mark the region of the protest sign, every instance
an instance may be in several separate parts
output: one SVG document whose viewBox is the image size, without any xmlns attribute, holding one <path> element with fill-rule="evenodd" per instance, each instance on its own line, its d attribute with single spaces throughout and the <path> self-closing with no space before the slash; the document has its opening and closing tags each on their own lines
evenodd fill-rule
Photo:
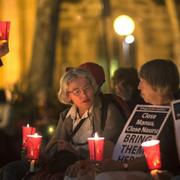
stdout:
<svg viewBox="0 0 180 180">
<path fill-rule="evenodd" d="M 173 101 L 172 100 L 171 107 L 174 121 L 175 133 L 177 147 L 179 159 L 180 162 L 180 139 L 179 141 L 180 133 L 180 98 L 179 100 Z"/>
<path fill-rule="evenodd" d="M 137 105 L 133 111 L 124 128 L 115 146 L 112 159 L 116 160 L 120 160 L 118 161 L 124 162 L 128 160 L 132 160 L 143 155 L 143 150 L 141 146 L 141 143 L 145 141 L 153 139 L 157 139 L 157 138 L 161 131 L 169 115 L 171 110 L 169 106 L 164 106 L 144 105 Z"/>
</svg>

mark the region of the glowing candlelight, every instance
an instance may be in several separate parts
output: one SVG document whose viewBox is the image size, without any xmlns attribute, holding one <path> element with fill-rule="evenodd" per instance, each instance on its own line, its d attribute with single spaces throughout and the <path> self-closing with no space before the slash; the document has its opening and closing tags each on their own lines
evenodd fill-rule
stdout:
<svg viewBox="0 0 180 180">
<path fill-rule="evenodd" d="M 32 135 L 27 135 L 27 158 L 33 160 L 35 160 L 39 158 L 39 154 L 41 142 L 42 140 L 42 136 L 41 136 L 36 133 Z"/>
<path fill-rule="evenodd" d="M 160 141 L 158 140 L 151 140 L 149 141 L 144 142 L 140 145 L 143 147 L 145 156 L 148 166 L 150 170 L 159 169 L 161 168 L 161 164 L 160 151 L 160 144 L 159 146 Z"/>
<path fill-rule="evenodd" d="M 94 137 L 92 137 L 88 138 L 88 142 L 89 152 L 90 160 L 99 161 L 103 160 L 104 148 L 104 137 L 99 137 L 97 133 L 96 132 Z"/>
<path fill-rule="evenodd" d="M 10 21 L 0 21 L 0 40 L 6 40 L 6 42 L 9 38 L 10 25 Z"/>
</svg>

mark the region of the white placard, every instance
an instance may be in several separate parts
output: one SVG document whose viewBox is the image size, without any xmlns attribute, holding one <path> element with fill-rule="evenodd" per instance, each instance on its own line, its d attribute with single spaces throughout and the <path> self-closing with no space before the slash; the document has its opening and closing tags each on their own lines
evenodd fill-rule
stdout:
<svg viewBox="0 0 180 180">
<path fill-rule="evenodd" d="M 145 141 L 153 139 L 157 139 L 169 115 L 171 110 L 170 106 L 164 106 L 144 105 L 137 105 L 134 109 L 123 130 L 115 146 L 113 154 L 112 159 L 121 161 L 122 162 L 129 161 L 127 160 L 132 160 L 143 155 L 143 150 L 141 146 L 141 143 Z"/>
</svg>

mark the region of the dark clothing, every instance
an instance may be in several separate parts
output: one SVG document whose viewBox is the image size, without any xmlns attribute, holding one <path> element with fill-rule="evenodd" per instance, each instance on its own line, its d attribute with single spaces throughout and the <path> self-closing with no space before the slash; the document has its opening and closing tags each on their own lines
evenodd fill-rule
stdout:
<svg viewBox="0 0 180 180">
<path fill-rule="evenodd" d="M 126 101 L 129 107 L 130 111 L 131 112 L 132 112 L 137 104 L 147 104 L 140 95 L 139 91 L 138 91 L 132 95 L 131 99 Z"/>
<path fill-rule="evenodd" d="M 162 169 L 165 169 L 176 174 L 180 169 L 180 166 L 178 160 L 178 156 L 176 144 L 175 137 L 174 129 L 174 125 L 172 115 L 170 115 L 166 122 L 162 131 L 160 134 L 158 139 L 160 140 L 161 157 L 162 159 Z"/>
<path fill-rule="evenodd" d="M 15 149 L 13 145 L 13 138 L 11 137 L 3 131 L 0 130 L 0 141 L 1 145 L 0 150 L 0 167 L 4 166 L 6 164 L 11 161 L 15 159 L 16 155 Z"/>
<path fill-rule="evenodd" d="M 13 162 L 12 162 L 8 164 L 2 168 L 0 170 L 0 180 L 20 180 L 26 173 L 29 169 L 30 165 L 28 161 L 15 161 Z"/>
<path fill-rule="evenodd" d="M 91 123 L 93 128 L 93 132 L 97 132 L 99 136 L 104 136 L 106 140 L 116 143 L 117 140 L 127 120 L 128 119 L 124 119 L 121 113 L 113 103 L 109 103 L 108 107 L 106 120 L 104 129 L 102 129 L 101 124 L 102 118 L 101 120 L 102 108 L 103 105 L 98 97 L 97 97 L 95 101 L 94 105 L 92 109 L 92 113 L 90 114 L 89 119 Z M 56 140 L 64 140 L 69 141 L 69 136 L 70 136 L 72 132 L 73 122 L 71 115 L 69 115 L 71 108 L 67 114 L 67 112 L 63 112 L 60 114 L 60 118 L 54 135 L 46 147 L 46 151 L 51 154 L 51 152 L 49 152 L 50 147 L 52 147 L 52 143 L 53 145 Z M 80 154 L 84 156 L 88 155 L 86 151 L 83 150 L 88 148 L 81 148 L 81 145 L 79 149 L 79 151 L 80 149 Z M 85 127 L 85 130 L 87 131 L 91 130 Z M 85 122 L 81 127 L 82 129 L 86 122 L 86 121 Z M 78 135 L 79 131 L 75 134 Z M 80 138 L 83 135 L 79 135 Z M 63 117 L 66 116 L 65 118 Z"/>
</svg>

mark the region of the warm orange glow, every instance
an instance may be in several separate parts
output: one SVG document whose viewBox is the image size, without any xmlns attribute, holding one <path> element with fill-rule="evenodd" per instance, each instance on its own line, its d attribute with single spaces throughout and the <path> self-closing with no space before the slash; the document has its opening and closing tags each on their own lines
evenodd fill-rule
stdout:
<svg viewBox="0 0 180 180">
<path fill-rule="evenodd" d="M 99 137 L 97 132 L 95 132 L 94 138 L 97 139 L 99 138 L 97 137 Z"/>
<path fill-rule="evenodd" d="M 35 133 L 31 135 L 28 135 L 28 137 L 37 138 L 41 138 L 42 136 L 37 133 Z"/>
<path fill-rule="evenodd" d="M 6 21 L 10 21 L 11 23 L 10 31 L 9 36 L 9 53 L 1 58 L 4 65 L 0 69 L 0 88 L 3 88 L 12 89 L 14 85 L 21 82 L 21 80 L 24 76 L 28 69 L 30 62 L 31 55 L 32 49 L 32 45 L 34 33 L 35 24 L 36 8 L 37 2 L 34 0 L 31 1 L 25 0 L 22 2 L 20 2 L 16 0 L 11 0 L 7 1 L 2 1 L 1 4 L 1 20 Z"/>
<path fill-rule="evenodd" d="M 120 16 L 119 16 L 115 19 L 113 24 L 115 32 L 119 35 L 122 36 L 132 34 L 135 28 L 135 26 L 134 22 L 132 18 L 126 15 L 122 15 Z"/>
<path fill-rule="evenodd" d="M 159 140 L 148 140 L 150 141 L 143 142 L 142 145 L 144 147 L 148 147 L 153 146 L 159 144 Z"/>
</svg>

